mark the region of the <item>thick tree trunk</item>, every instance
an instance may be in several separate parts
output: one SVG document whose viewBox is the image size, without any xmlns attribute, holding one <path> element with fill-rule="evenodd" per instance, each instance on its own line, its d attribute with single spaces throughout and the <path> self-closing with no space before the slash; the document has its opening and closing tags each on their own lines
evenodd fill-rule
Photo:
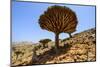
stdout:
<svg viewBox="0 0 100 67">
<path fill-rule="evenodd" d="M 72 37 L 71 33 L 70 32 L 69 35 L 71 39 Z"/>
<path fill-rule="evenodd" d="M 55 37 L 55 43 L 56 49 L 56 53 L 58 53 L 59 45 L 59 34 L 56 34 Z"/>
</svg>

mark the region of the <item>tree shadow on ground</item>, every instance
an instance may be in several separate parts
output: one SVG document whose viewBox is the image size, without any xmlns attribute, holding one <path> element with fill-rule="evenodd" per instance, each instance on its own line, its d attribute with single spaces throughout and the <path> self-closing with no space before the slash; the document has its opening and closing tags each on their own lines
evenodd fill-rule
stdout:
<svg viewBox="0 0 100 67">
<path fill-rule="evenodd" d="M 44 54 L 37 56 L 38 60 L 36 61 L 33 60 L 32 66 L 33 65 L 44 64 L 48 61 L 52 60 L 53 58 L 63 54 L 67 53 L 67 51 L 69 51 L 72 46 L 68 44 L 64 44 L 64 46 L 60 47 L 59 48 L 57 53 L 56 54 L 55 48 L 50 49 L 50 50 L 45 52 Z"/>
</svg>

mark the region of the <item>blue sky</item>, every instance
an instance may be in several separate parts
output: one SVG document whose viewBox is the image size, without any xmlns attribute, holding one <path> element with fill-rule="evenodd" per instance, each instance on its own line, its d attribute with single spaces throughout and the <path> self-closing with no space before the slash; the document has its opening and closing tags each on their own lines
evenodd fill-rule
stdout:
<svg viewBox="0 0 100 67">
<path fill-rule="evenodd" d="M 13 1 L 12 4 L 12 41 L 15 42 L 27 41 L 31 41 L 36 43 L 37 42 L 41 39 L 49 38 L 50 39 L 54 40 L 55 36 L 53 32 L 51 32 L 44 30 L 41 29 L 38 23 L 39 16 L 46 10 L 47 10 L 48 7 L 56 4 L 54 4 L 42 3 L 26 2 L 17 2 Z M 76 14 L 78 18 L 78 20 L 77 31 L 73 33 L 73 34 L 89 29 L 95 27 L 95 7 L 93 6 L 85 6 L 73 5 L 63 4 L 65 5 L 61 4 L 57 4 L 56 5 L 65 6 L 71 8 L 75 13 L 76 11 Z M 69 37 L 68 34 L 64 33 L 63 33 L 61 34 L 60 35 L 60 39 L 63 39 Z"/>
</svg>

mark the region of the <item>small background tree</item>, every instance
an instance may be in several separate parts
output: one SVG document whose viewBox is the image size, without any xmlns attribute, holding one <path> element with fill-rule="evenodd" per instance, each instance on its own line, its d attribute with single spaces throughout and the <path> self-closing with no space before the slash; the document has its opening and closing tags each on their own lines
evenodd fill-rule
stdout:
<svg viewBox="0 0 100 67">
<path fill-rule="evenodd" d="M 49 39 L 43 39 L 38 42 L 42 43 L 44 48 L 46 48 L 48 42 L 53 41 Z"/>
</svg>

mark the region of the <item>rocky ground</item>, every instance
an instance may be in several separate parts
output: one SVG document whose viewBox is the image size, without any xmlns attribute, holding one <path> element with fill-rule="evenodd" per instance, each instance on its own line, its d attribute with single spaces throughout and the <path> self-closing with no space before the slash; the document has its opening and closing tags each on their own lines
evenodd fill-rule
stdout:
<svg viewBox="0 0 100 67">
<path fill-rule="evenodd" d="M 14 45 L 12 47 L 12 66 L 20 66 L 29 65 L 44 64 L 62 63 L 71 62 L 79 62 L 92 61 L 96 61 L 96 39 L 95 35 L 96 31 L 95 28 L 94 28 L 87 30 L 80 33 L 78 33 L 72 36 L 72 38 L 67 38 L 63 40 L 58 41 L 60 42 L 60 48 L 58 53 L 56 53 L 54 48 L 55 46 L 54 42 L 52 42 L 52 41 L 45 45 L 47 45 L 48 46 L 44 48 L 43 45 L 44 44 L 39 43 L 35 45 L 31 44 Z"/>
</svg>

